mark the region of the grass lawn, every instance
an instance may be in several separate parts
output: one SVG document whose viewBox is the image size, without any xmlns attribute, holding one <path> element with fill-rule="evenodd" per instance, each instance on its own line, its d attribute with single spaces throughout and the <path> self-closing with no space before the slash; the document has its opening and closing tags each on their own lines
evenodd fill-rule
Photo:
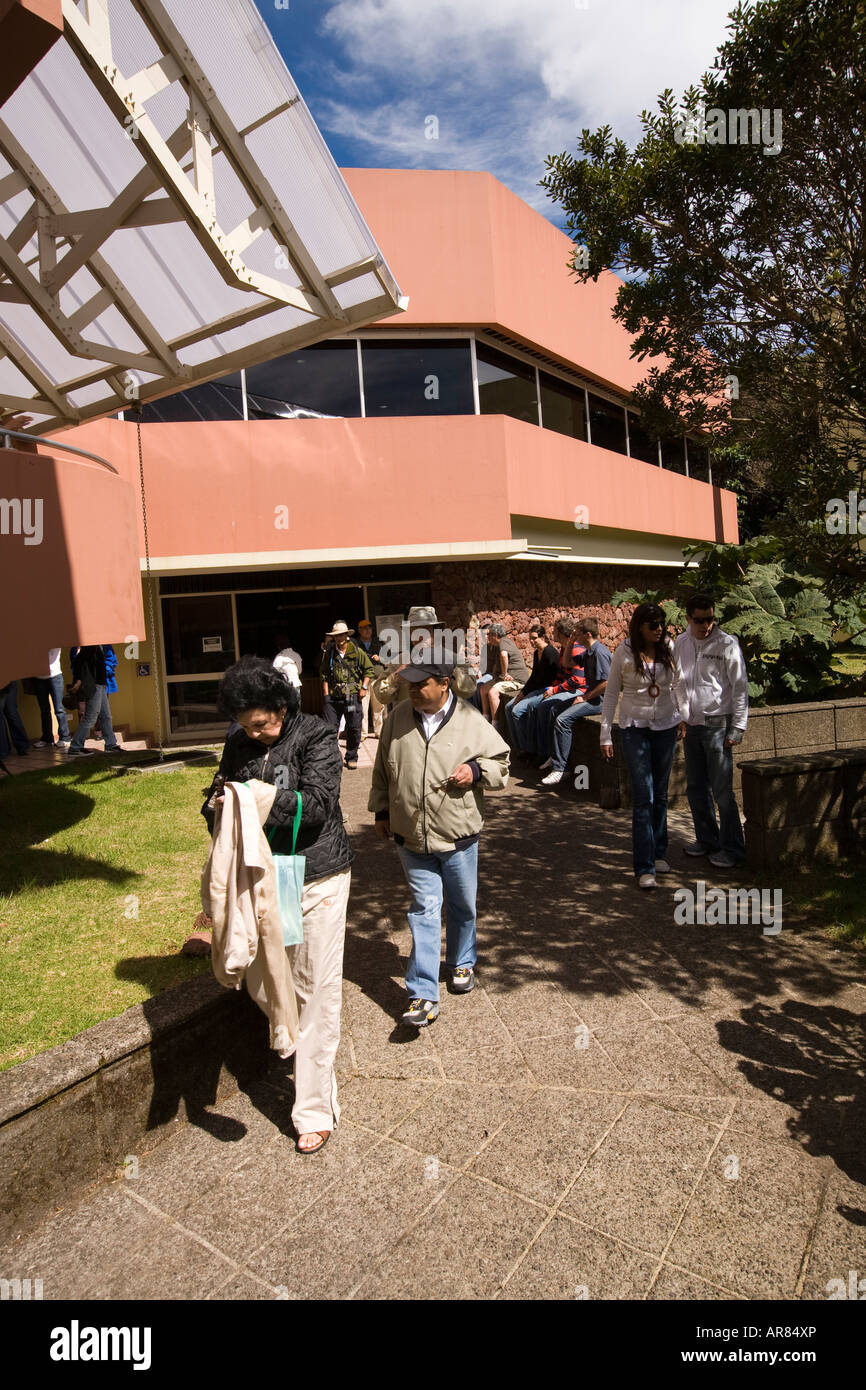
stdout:
<svg viewBox="0 0 866 1390">
<path fill-rule="evenodd" d="M 199 809 L 212 770 L 206 767 L 163 773 L 125 774 L 100 760 L 94 765 L 51 768 L 6 779 L 0 789 L 4 828 L 0 850 L 0 946 L 4 968 L 0 1018 L 0 1071 L 211 967 L 208 962 L 178 954 L 199 909 L 199 881 L 210 843 Z"/>
<path fill-rule="evenodd" d="M 852 943 L 861 950 L 866 950 L 866 865 L 861 860 L 827 864 L 813 863 L 799 872 L 786 867 L 784 896 L 795 909 L 803 913 L 809 921 L 824 928 L 831 939 L 838 942 Z"/>
</svg>

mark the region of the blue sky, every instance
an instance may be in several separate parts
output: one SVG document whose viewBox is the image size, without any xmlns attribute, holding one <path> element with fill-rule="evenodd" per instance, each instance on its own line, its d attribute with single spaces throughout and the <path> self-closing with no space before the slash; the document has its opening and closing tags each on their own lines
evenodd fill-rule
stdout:
<svg viewBox="0 0 866 1390">
<path fill-rule="evenodd" d="M 575 148 L 580 129 L 608 124 L 631 144 L 640 136 L 639 115 L 666 86 L 679 94 L 708 68 L 724 35 L 733 0 L 286 0 L 255 0 L 281 52 L 340 166 L 486 169 L 555 223 L 562 217 L 538 185 L 546 154 Z"/>
</svg>

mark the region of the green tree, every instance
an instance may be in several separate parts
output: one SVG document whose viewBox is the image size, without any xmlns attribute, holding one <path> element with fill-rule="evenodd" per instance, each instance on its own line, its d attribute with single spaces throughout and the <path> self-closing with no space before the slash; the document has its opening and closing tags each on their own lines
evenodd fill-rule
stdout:
<svg viewBox="0 0 866 1390">
<path fill-rule="evenodd" d="M 729 35 L 710 71 L 677 102 L 669 88 L 658 99 L 658 111 L 642 113 L 643 136 L 633 152 L 606 127 L 581 133 L 578 158 L 566 152 L 548 159 L 543 187 L 565 210 L 568 230 L 582 251 L 573 268 L 579 281 L 596 278 L 605 266 L 625 275 L 614 314 L 634 338 L 633 354 L 652 363 L 634 396 L 646 426 L 655 436 L 707 430 L 714 453 L 714 481 L 742 485 L 765 519 L 778 504 L 774 527 L 800 565 L 820 572 L 833 592 L 857 592 L 866 579 L 866 552 L 857 530 L 831 534 L 826 521 L 829 502 L 853 492 L 866 501 L 866 243 L 863 208 L 866 185 L 866 4 L 861 0 L 761 0 L 733 11 Z"/>
</svg>

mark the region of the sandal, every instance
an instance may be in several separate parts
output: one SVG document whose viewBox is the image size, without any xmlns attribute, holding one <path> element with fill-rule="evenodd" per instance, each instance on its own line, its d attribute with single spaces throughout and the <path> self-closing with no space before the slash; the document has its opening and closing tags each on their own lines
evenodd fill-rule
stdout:
<svg viewBox="0 0 866 1390">
<path fill-rule="evenodd" d="M 331 1135 L 331 1131 L 312 1131 L 320 1136 L 321 1142 L 310 1147 L 301 1147 L 300 1142 L 300 1134 L 296 1143 L 296 1151 L 302 1155 L 307 1156 L 319 1153 L 326 1145 Z"/>
</svg>

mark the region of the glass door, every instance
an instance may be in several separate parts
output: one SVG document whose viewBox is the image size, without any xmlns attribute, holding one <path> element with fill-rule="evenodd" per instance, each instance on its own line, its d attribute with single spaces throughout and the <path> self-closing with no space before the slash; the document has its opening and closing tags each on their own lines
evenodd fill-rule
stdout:
<svg viewBox="0 0 866 1390">
<path fill-rule="evenodd" d="M 170 730 L 172 734 L 195 734 L 207 728 L 224 728 L 227 719 L 217 711 L 216 694 L 218 685 L 224 671 L 237 660 L 232 595 L 226 594 L 165 597 L 161 599 Z"/>
</svg>

